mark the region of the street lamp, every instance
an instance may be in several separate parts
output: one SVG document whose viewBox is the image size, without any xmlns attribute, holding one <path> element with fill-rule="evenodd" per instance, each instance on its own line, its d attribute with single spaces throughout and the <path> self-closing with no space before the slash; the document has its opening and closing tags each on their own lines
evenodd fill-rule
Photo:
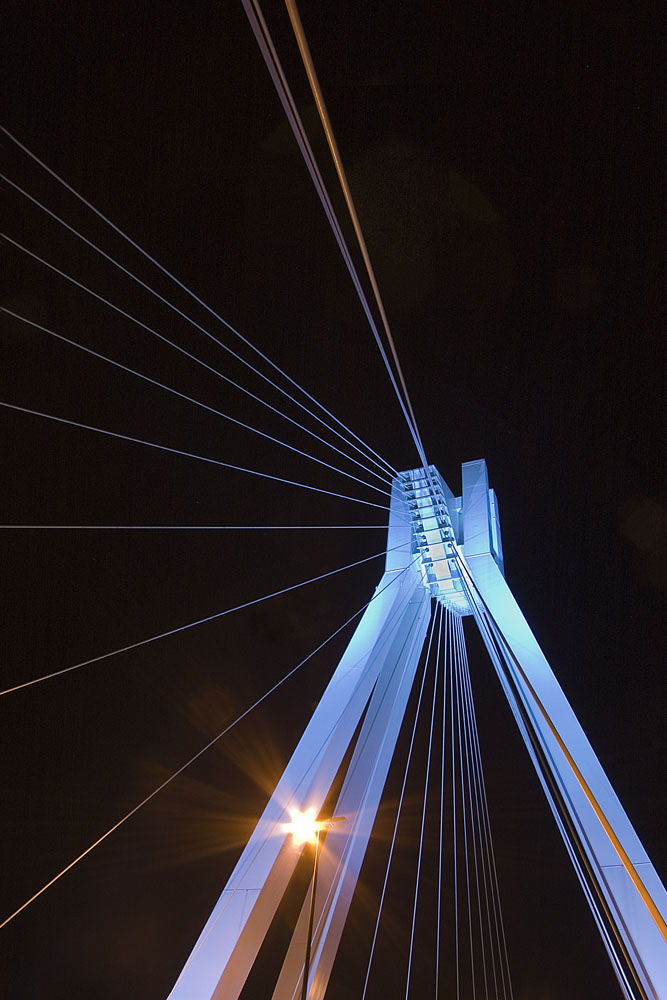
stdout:
<svg viewBox="0 0 667 1000">
<path fill-rule="evenodd" d="M 321 843 L 320 834 L 323 830 L 328 830 L 332 824 L 342 821 L 346 818 L 339 816 L 316 820 L 316 813 L 314 807 L 302 812 L 298 809 L 290 810 L 291 822 L 287 826 L 287 831 L 292 833 L 294 846 L 300 846 L 306 843 L 315 845 L 313 874 L 311 892 L 303 978 L 301 1000 L 307 1000 L 310 967 L 311 949 L 318 868 Z"/>
</svg>

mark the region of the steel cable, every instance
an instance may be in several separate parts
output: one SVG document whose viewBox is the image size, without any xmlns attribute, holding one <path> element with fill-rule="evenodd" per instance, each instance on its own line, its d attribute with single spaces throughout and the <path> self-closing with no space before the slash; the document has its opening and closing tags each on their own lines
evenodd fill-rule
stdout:
<svg viewBox="0 0 667 1000">
<path fill-rule="evenodd" d="M 387 887 L 401 813 L 419 718 L 430 655 L 431 646 L 435 627 L 435 614 L 432 618 L 427 650 L 409 746 L 391 842 L 374 930 L 361 1000 L 365 1000 L 369 982 L 370 974 Z"/>
<path fill-rule="evenodd" d="M 112 309 L 122 316 L 176 350 L 239 391 L 269 409 L 340 454 L 364 468 L 367 472 L 377 475 L 370 469 L 307 428 L 303 425 L 210 365 L 111 301 L 4 233 L 0 233 L 0 237 L 25 254 L 45 266 L 50 270 Z M 240 361 L 281 393 L 316 419 L 328 429 L 333 430 L 328 424 L 305 407 L 225 345 L 221 344 L 234 358 Z"/>
<path fill-rule="evenodd" d="M 119 235 L 218 321 L 228 330 L 245 344 L 291 384 L 301 392 L 349 434 L 375 456 L 392 475 L 397 475 L 396 470 L 314 397 L 304 389 L 282 369 L 254 345 L 203 300 L 160 263 L 91 203 L 15 137 L 8 129 L 0 125 L 0 130 L 19 148 L 99 218 Z M 209 336 L 222 346 L 225 346 L 209 333 L 203 330 Z M 303 409 L 303 404 L 298 403 Z"/>
<path fill-rule="evenodd" d="M 297 454 L 388 497 L 388 491 L 377 486 L 292 445 L 207 404 L 105 355 L 81 344 L 40 324 L 1 306 L 0 312 L 4 312 L 54 338 L 111 365 L 177 397 L 226 420 L 267 440 L 277 444 Z"/>
<path fill-rule="evenodd" d="M 210 464 L 288 485 L 296 486 L 311 491 L 343 499 L 384 510 L 391 510 L 389 506 L 363 500 L 359 498 L 303 483 L 220 460 L 164 445 L 106 429 L 14 404 L 4 401 L 0 401 L 0 406 L 18 412 L 40 417 L 44 419 L 97 433 L 117 439 L 139 444 L 168 453 L 190 458 Z"/>
<path fill-rule="evenodd" d="M 427 468 L 427 461 L 416 419 L 379 288 L 348 183 L 340 154 L 300 17 L 294 0 L 285 0 L 287 9 L 320 118 L 353 227 L 361 253 L 396 369 L 405 402 L 402 408 L 423 466 Z M 373 322 L 372 329 L 382 357 L 398 395 L 398 391 L 388 360 L 380 342 L 376 326 Z"/>
<path fill-rule="evenodd" d="M 0 697 L 79 669 L 83 667 L 140 647 L 152 642 L 184 631 L 258 604 L 266 600 L 295 590 L 307 585 L 332 576 L 361 564 L 385 555 L 386 549 L 378 553 L 337 569 L 280 590 L 252 600 L 198 620 L 158 634 L 123 647 L 19 684 L 4 690 L 0 692 Z"/>
<path fill-rule="evenodd" d="M 433 691 L 426 769 L 425 775 L 420 833 L 412 919 L 405 996 L 405 1000 L 408 1000 L 410 986 L 418 900 L 422 862 L 424 834 L 427 806 L 429 781 L 436 707 L 439 666 L 439 656 L 442 631 L 442 607 L 437 604 L 434 616 L 438 621 L 438 638 L 434 672 Z"/>
<path fill-rule="evenodd" d="M 184 764 L 174 772 L 95 841 L 12 913 L 0 923 L 0 930 L 4 927 L 76 865 L 80 861 L 90 853 L 189 767 L 233 728 L 281 686 L 368 607 L 381 593 L 398 580 L 409 566 L 398 576 L 391 579 L 387 585 L 375 593 L 371 600 L 367 602 L 258 699 L 195 754 Z"/>
</svg>

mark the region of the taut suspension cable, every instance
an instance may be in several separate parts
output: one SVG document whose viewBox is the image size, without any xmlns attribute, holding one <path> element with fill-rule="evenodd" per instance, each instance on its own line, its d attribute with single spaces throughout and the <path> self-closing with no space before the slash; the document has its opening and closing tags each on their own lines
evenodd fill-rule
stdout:
<svg viewBox="0 0 667 1000">
<path fill-rule="evenodd" d="M 512 652 L 509 644 L 474 582 L 467 568 L 459 556 L 456 561 L 462 572 L 462 580 L 482 636 L 487 628 L 497 641 L 507 666 L 517 673 L 527 689 L 534 704 L 568 764 L 576 780 L 589 803 L 623 866 L 638 892 L 651 916 L 661 937 L 667 942 L 667 924 L 656 904 L 616 834 L 604 811 L 574 759 L 546 708 L 519 662 Z"/>
<path fill-rule="evenodd" d="M 258 428 L 248 424 L 216 408 L 109 357 L 93 349 L 79 343 L 7 308 L 1 307 L 1 311 L 64 343 L 92 356 L 149 384 L 226 420 L 233 424 L 289 450 L 384 495 L 388 495 L 388 491 L 364 480 L 355 475 L 337 467 Z"/>
<path fill-rule="evenodd" d="M 17 249 L 107 306 L 131 322 L 157 338 L 246 395 L 277 414 L 302 430 L 368 471 L 372 470 L 304 426 L 212 366 L 206 363 L 190 352 L 86 285 L 4 233 L 0 233 L 0 237 L 6 240 Z M 224 350 L 289 400 L 295 404 L 344 441 L 347 446 L 360 450 L 341 435 L 324 420 L 305 406 L 226 345 L 213 338 Z M 193 325 L 208 335 L 207 331 L 192 320 Z"/>
<path fill-rule="evenodd" d="M 15 137 L 8 129 L 0 125 L 0 130 L 19 148 L 107 225 L 112 229 L 190 297 L 200 305 L 230 332 L 245 344 L 331 419 L 374 455 L 393 476 L 398 472 L 321 403 L 301 386 L 273 361 L 246 338 L 194 292 L 84 197 Z"/>
<path fill-rule="evenodd" d="M 438 639 L 435 660 L 431 713 L 423 797 L 416 877 L 410 939 L 408 965 L 406 980 L 405 1000 L 408 1000 L 410 987 L 418 901 L 421 873 L 428 794 L 430 770 L 433 741 L 440 661 L 440 651 L 442 632 L 442 606 L 438 604 L 434 617 L 438 623 Z"/>
<path fill-rule="evenodd" d="M 185 763 L 173 773 L 81 853 L 12 913 L 0 923 L 0 930 L 9 923 L 78 863 L 90 853 L 203 755 L 225 735 L 281 686 L 354 620 L 362 614 L 366 608 L 390 586 L 396 583 L 413 564 L 409 565 L 374 594 L 372 598 L 350 617 L 231 723 L 220 732 Z"/>
<path fill-rule="evenodd" d="M 125 525 L 108 525 L 80 524 L 59 525 L 55 524 L 0 524 L 0 530 L 78 530 L 151 531 L 233 531 L 318 530 L 387 530 L 387 524 L 377 525 L 274 525 L 147 525 L 143 524 Z"/>
<path fill-rule="evenodd" d="M 468 705 L 468 714 L 472 744 L 473 772 L 476 776 L 480 799 L 483 836 L 487 854 L 492 904 L 503 996 L 512 1000 L 513 995 L 506 941 L 495 860 L 495 855 L 486 792 L 486 788 L 476 716 L 463 624 L 462 620 L 458 624 L 463 657 L 464 696 Z"/>
<path fill-rule="evenodd" d="M 371 970 L 389 877 L 405 793 L 419 719 L 430 656 L 431 647 L 435 628 L 435 615 L 433 615 L 431 621 L 428 644 L 411 735 L 394 826 L 378 909 L 369 956 L 361 1000 L 365 1000 L 368 988 Z"/>
<path fill-rule="evenodd" d="M 157 450 L 190 458 L 210 464 L 293 486 L 297 486 L 307 490 L 328 495 L 385 510 L 391 509 L 388 505 L 379 504 L 351 496 L 260 471 L 240 466 L 210 457 L 201 455 L 132 436 L 61 417 L 3 401 L 0 401 L 0 406 L 10 410 L 40 417 L 47 420 L 90 431 L 121 440 L 143 445 Z"/>
<path fill-rule="evenodd" d="M 373 316 L 340 225 L 308 139 L 295 102 L 267 26 L 262 14 L 258 0 L 243 0 L 243 5 L 281 102 L 335 237 L 381 355 L 400 406 L 422 462 L 426 468 L 426 460 L 416 427 L 413 423 L 385 351 Z"/>
<path fill-rule="evenodd" d="M 310 85 L 347 207 L 382 322 L 409 415 L 408 424 L 414 439 L 421 460 L 425 469 L 428 465 L 416 419 L 384 305 L 346 175 L 324 99 L 295 0 L 285 0 L 286 5 Z M 381 351 L 385 363 L 389 368 L 385 353 Z M 373 326 L 373 331 L 378 339 L 376 330 Z"/>
<path fill-rule="evenodd" d="M 440 794 L 439 809 L 438 885 L 437 898 L 435 982 L 435 997 L 440 997 L 440 963 L 443 863 L 444 806 L 445 782 L 446 734 L 447 730 L 446 721 L 447 670 L 448 666 L 447 646 L 450 623 L 450 613 L 443 611 L 444 625 L 442 691 L 441 726 Z"/>
<path fill-rule="evenodd" d="M 307 585 L 332 576 L 361 564 L 385 555 L 386 549 L 381 552 L 347 565 L 263 596 L 195 621 L 186 624 L 89 659 L 19 684 L 0 692 L 0 697 L 9 694 L 89 665 L 129 651 L 166 637 L 171 636 L 252 606 L 274 597 L 293 591 Z"/>
</svg>

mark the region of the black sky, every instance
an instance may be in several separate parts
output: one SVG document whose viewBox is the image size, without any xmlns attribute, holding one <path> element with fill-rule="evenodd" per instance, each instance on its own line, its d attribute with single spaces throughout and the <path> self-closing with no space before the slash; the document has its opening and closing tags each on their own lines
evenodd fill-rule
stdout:
<svg viewBox="0 0 667 1000">
<path fill-rule="evenodd" d="M 667 588 L 667 500 L 664 453 L 664 132 L 659 5 L 612 6 L 577 3 L 346 3 L 299 5 L 375 267 L 429 458 L 457 492 L 462 461 L 485 456 L 499 498 L 507 579 L 659 872 L 666 870 L 664 601 Z M 11 4 L 4 32 L 8 71 L 1 102 L 5 126 L 400 469 L 415 467 L 416 456 L 343 264 L 284 118 L 240 4 L 62 4 Z M 380 572 L 380 562 L 3 699 L 3 913 L 11 912 L 369 599 Z M 343 637 L 211 754 L 1 932 L 4 994 L 12 998 L 162 998 L 170 988 L 235 861 L 235 852 L 281 771 L 345 641 Z M 4 687 L 114 649 L 382 550 L 384 534 L 373 532 L 274 533 L 2 532 Z M 20 414 L 3 412 L 3 524 L 187 524 L 382 523 L 385 513 Z M 472 635 L 471 648 L 516 1000 L 616 996 L 615 980 L 491 670 Z M 372 493 L 4 317 L 0 335 L 1 400 L 373 500 Z M 3 305 L 303 448 L 308 439 L 6 244 L 1 292 Z M 246 379 L 242 367 L 5 186 L 6 232 L 233 378 Z M 233 347 L 233 339 L 3 138 L 3 171 Z M 264 10 L 332 192 L 333 179 L 283 7 L 275 2 Z M 334 970 L 333 997 L 358 996 L 370 925 L 362 897 Z M 402 891 L 398 887 L 372 996 L 403 995 Z M 362 876 L 371 899 L 382 876 L 386 845 L 378 838 Z M 398 872 L 414 870 L 407 827 Z M 390 802 L 400 784 L 400 763 L 387 788 Z"/>
</svg>

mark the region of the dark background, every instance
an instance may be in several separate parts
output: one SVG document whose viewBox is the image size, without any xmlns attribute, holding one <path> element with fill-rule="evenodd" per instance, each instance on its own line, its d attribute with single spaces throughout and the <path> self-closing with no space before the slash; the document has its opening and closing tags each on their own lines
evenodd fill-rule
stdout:
<svg viewBox="0 0 667 1000">
<path fill-rule="evenodd" d="M 666 869 L 664 604 L 667 581 L 667 516 L 663 448 L 665 354 L 663 332 L 664 173 L 660 5 L 613 6 L 579 3 L 365 3 L 301 4 L 301 13 L 378 277 L 428 455 L 456 493 L 462 461 L 485 457 L 499 498 L 507 579 L 659 872 Z M 287 125 L 240 4 L 15 4 L 2 27 L 8 64 L 1 120 L 16 136 L 401 470 L 418 461 L 354 292 Z M 381 572 L 380 559 L 294 593 L 2 699 L 3 914 L 10 913 L 367 601 Z M 347 630 L 203 759 L 2 931 L 4 995 L 13 998 L 162 998 L 168 993 L 349 635 Z M 377 552 L 385 545 L 382 530 L 345 532 L 2 532 L 3 687 L 121 647 Z M 385 512 L 3 410 L 3 524 L 383 524 Z M 470 632 L 472 663 L 516 1000 L 616 996 L 619 989 L 480 642 Z M 379 502 L 379 496 L 4 316 L 1 337 L 2 400 Z M 1 302 L 24 315 L 328 460 L 327 450 L 6 244 Z M 281 397 L 5 185 L 8 234 L 278 406 Z M 2 137 L 3 171 L 235 349 L 240 344 Z M 417 764 L 369 996 L 403 996 L 422 773 Z M 406 747 L 403 740 L 329 991 L 335 997 L 359 996 Z M 273 2 L 264 11 L 332 192 L 336 189 L 284 10 Z M 429 935 L 419 939 L 413 995 L 431 995 Z M 288 910 L 276 930 L 276 962 L 291 917 Z M 254 996 L 271 995 L 257 980 Z"/>
</svg>

